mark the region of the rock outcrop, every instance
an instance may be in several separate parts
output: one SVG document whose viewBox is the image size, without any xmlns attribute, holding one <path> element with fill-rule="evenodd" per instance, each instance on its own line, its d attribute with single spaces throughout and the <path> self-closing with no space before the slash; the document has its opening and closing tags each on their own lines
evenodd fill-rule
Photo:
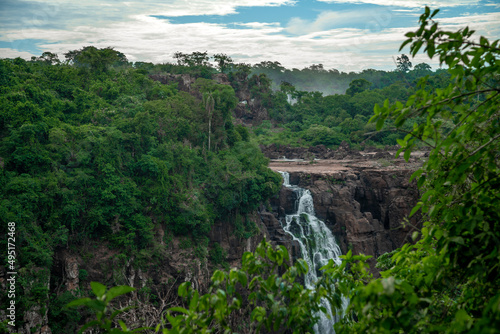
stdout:
<svg viewBox="0 0 500 334">
<path fill-rule="evenodd" d="M 324 145 L 320 145 L 307 147 L 295 147 L 288 145 L 277 145 L 279 144 L 261 145 L 260 147 L 265 156 L 271 159 L 302 159 L 306 160 L 321 159 L 333 159 L 337 160 L 352 159 L 394 159 L 395 153 L 401 148 L 397 145 L 393 146 L 387 146 L 383 149 L 371 147 L 364 147 L 362 151 L 352 150 L 347 142 L 342 141 L 337 149 L 328 148 Z"/>
<path fill-rule="evenodd" d="M 344 254 L 350 249 L 355 254 L 364 254 L 374 256 L 369 262 L 373 273 L 378 274 L 374 267 L 377 257 L 400 247 L 407 242 L 411 242 L 411 233 L 420 228 L 420 218 L 417 214 L 408 220 L 409 213 L 419 199 L 419 193 L 415 183 L 409 183 L 409 179 L 414 169 L 406 166 L 389 166 L 385 168 L 380 168 L 375 161 L 373 166 L 364 165 L 358 168 L 352 166 L 341 168 L 331 168 L 332 172 L 325 172 L 317 173 L 308 171 L 308 165 L 296 165 L 296 170 L 290 170 L 290 183 L 310 190 L 314 199 L 316 215 L 325 222 L 335 235 Z M 272 202 L 273 209 L 276 213 L 278 220 L 290 211 L 290 201 L 294 200 L 285 187 Z M 282 170 L 282 166 L 276 166 L 270 165 L 274 170 Z"/>
<path fill-rule="evenodd" d="M 212 80 L 220 84 L 232 86 L 235 91 L 236 97 L 239 102 L 233 111 L 233 114 L 235 118 L 235 123 L 248 124 L 259 124 L 264 120 L 269 120 L 269 114 L 267 110 L 263 105 L 262 101 L 258 98 L 252 97 L 248 83 L 245 79 L 238 80 L 236 79 L 231 82 L 226 74 L 219 73 L 212 76 Z M 196 91 L 196 85 L 195 87 L 196 77 L 189 74 L 179 74 L 159 73 L 148 76 L 153 80 L 157 81 L 163 84 L 170 84 L 177 83 L 177 89 L 192 94 L 201 98 L 201 94 Z"/>
</svg>

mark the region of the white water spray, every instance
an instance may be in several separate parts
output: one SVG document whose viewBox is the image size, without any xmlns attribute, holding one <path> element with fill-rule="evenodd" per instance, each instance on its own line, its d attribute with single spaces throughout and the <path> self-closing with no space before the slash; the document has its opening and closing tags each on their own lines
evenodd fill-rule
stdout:
<svg viewBox="0 0 500 334">
<path fill-rule="evenodd" d="M 300 244 L 302 258 L 308 263 L 309 271 L 305 278 L 305 286 L 309 289 L 313 289 L 313 283 L 317 280 L 320 273 L 319 268 L 327 264 L 331 258 L 337 265 L 341 265 L 341 251 L 331 231 L 324 223 L 315 216 L 313 200 L 312 196 L 309 190 L 290 184 L 288 172 L 279 172 L 282 176 L 284 180 L 284 186 L 293 190 L 297 195 L 296 212 L 285 217 L 285 222 L 282 222 L 283 228 L 290 235 Z M 322 311 L 319 315 L 320 319 L 315 328 L 316 334 L 330 334 L 334 333 L 333 324 L 339 320 L 348 305 L 348 300 L 342 297 L 342 310 L 337 310 L 337 315 L 332 317 L 331 306 L 327 300 L 322 300 L 322 306 L 326 308 L 331 318 L 330 320 Z"/>
</svg>

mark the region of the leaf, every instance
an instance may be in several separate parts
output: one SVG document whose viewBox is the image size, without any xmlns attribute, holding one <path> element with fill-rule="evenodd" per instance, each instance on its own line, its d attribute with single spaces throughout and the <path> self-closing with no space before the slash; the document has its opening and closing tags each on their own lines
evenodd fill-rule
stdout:
<svg viewBox="0 0 500 334">
<path fill-rule="evenodd" d="M 128 329 L 125 323 L 120 319 L 118 319 L 118 322 L 120 326 L 123 331 L 127 331 Z"/>
<path fill-rule="evenodd" d="M 194 291 L 190 301 L 189 308 L 191 311 L 195 311 L 197 309 L 199 297 L 199 293 L 196 291 Z"/>
<path fill-rule="evenodd" d="M 246 287 L 248 282 L 248 278 L 245 272 L 241 271 L 238 271 L 238 279 L 240 283 L 243 287 Z"/>
<path fill-rule="evenodd" d="M 411 176 L 409 181 L 411 182 L 416 178 L 420 177 L 423 173 L 423 169 L 418 169 L 418 170 L 414 172 Z"/>
<path fill-rule="evenodd" d="M 185 314 L 189 314 L 188 310 L 184 309 L 186 308 L 180 307 L 173 307 L 168 309 L 171 312 L 177 312 Z"/>
<path fill-rule="evenodd" d="M 106 294 L 106 301 L 108 302 L 115 298 L 119 296 L 136 290 L 136 289 L 129 286 L 119 286 L 115 287 L 112 287 Z"/>
<path fill-rule="evenodd" d="M 413 41 L 412 39 L 408 39 L 402 43 L 398 51 L 401 51 L 405 46 Z M 414 32 L 413 34 L 415 35 Z"/>
<path fill-rule="evenodd" d="M 185 282 L 181 284 L 178 289 L 178 295 L 181 297 L 187 297 L 188 295 L 189 290 L 191 282 Z"/>
<path fill-rule="evenodd" d="M 429 42 L 427 48 L 426 48 L 428 56 L 432 59 L 435 53 L 435 48 L 434 43 Z"/>
<path fill-rule="evenodd" d="M 90 298 L 82 298 L 73 301 L 67 304 L 66 307 L 74 307 L 84 305 L 88 305 L 89 303 L 92 299 Z"/>
<path fill-rule="evenodd" d="M 412 45 L 411 49 L 411 53 L 412 57 L 415 57 L 418 52 L 423 44 L 423 42 L 424 41 L 420 40 L 418 41 Z"/>
<path fill-rule="evenodd" d="M 105 303 L 103 301 L 94 299 L 91 299 L 86 306 L 87 306 L 94 310 L 98 312 L 104 312 L 104 311 L 106 307 Z"/>
<path fill-rule="evenodd" d="M 451 241 L 457 243 L 461 245 L 465 245 L 464 239 L 461 237 L 453 237 L 449 239 Z"/>
<path fill-rule="evenodd" d="M 384 124 L 385 120 L 384 118 L 379 118 L 376 123 L 376 127 L 377 131 L 380 131 L 382 128 Z"/>
<path fill-rule="evenodd" d="M 464 309 L 459 309 L 455 315 L 456 320 L 460 322 L 465 322 L 471 320 L 471 318 Z"/>
<path fill-rule="evenodd" d="M 91 282 L 91 287 L 94 294 L 99 298 L 100 298 L 105 294 L 106 290 L 106 286 L 98 282 Z"/>
<path fill-rule="evenodd" d="M 417 183 L 417 187 L 420 188 L 422 187 L 426 180 L 426 175 L 420 175 L 422 176 L 418 179 Z"/>
<path fill-rule="evenodd" d="M 406 162 L 408 162 L 411 154 L 411 150 L 410 149 L 406 149 L 404 153 L 404 158 Z"/>
<path fill-rule="evenodd" d="M 298 268 L 300 273 L 303 274 L 307 274 L 308 270 L 309 270 L 308 265 L 306 261 L 302 259 L 298 259 L 296 263 L 296 265 Z"/>
<path fill-rule="evenodd" d="M 421 202 L 419 202 L 411 211 L 409 215 L 409 217 L 411 217 L 422 207 L 423 203 Z"/>
<path fill-rule="evenodd" d="M 266 314 L 266 312 L 264 308 L 259 306 L 252 311 L 251 316 L 252 321 L 257 321 L 255 322 L 261 323 L 263 320 Z"/>
</svg>

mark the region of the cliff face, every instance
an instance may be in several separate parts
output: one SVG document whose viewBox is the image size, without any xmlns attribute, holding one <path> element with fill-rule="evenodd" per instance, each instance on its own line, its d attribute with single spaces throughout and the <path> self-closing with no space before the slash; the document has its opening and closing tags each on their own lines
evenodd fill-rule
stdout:
<svg viewBox="0 0 500 334">
<path fill-rule="evenodd" d="M 168 236 L 160 226 L 155 231 L 156 238 L 154 249 L 139 253 L 134 257 L 128 257 L 119 249 L 113 248 L 104 240 L 88 240 L 71 247 L 62 247 L 56 251 L 52 269 L 33 268 L 29 274 L 31 287 L 37 287 L 23 292 L 26 294 L 39 293 L 40 286 L 45 287 L 44 294 L 40 296 L 39 303 L 32 306 L 27 312 L 18 316 L 17 323 L 24 323 L 15 330 L 9 326 L 10 333 L 29 334 L 46 334 L 53 333 L 55 327 L 57 333 L 75 333 L 78 329 L 74 321 L 68 321 L 69 316 L 62 310 L 50 310 L 55 307 L 61 308 L 71 300 L 67 296 L 81 296 L 80 291 L 90 291 L 90 282 L 95 281 L 100 282 L 108 286 L 124 285 L 133 286 L 137 290 L 118 299 L 119 306 L 137 305 L 121 316 L 131 328 L 155 326 L 161 322 L 163 312 L 169 307 L 177 306 L 183 304 L 177 295 L 178 287 L 183 282 L 191 282 L 191 286 L 201 293 L 207 293 L 213 271 L 222 266 L 214 264 L 209 253 L 213 249 L 219 249 L 223 252 L 221 256 L 227 267 L 234 267 L 240 264 L 243 253 L 247 251 L 254 251 L 263 238 L 272 239 L 258 212 L 254 212 L 243 218 L 255 223 L 260 233 L 246 239 L 238 237 L 233 217 L 229 217 L 224 221 L 216 221 L 205 243 L 196 244 L 190 238 Z M 78 320 L 79 327 L 95 317 L 82 309 Z M 6 292 L 6 267 L 0 267 L 0 285 Z M 6 314 L 1 310 L 0 321 L 5 320 Z"/>
<path fill-rule="evenodd" d="M 269 119 L 269 114 L 259 97 L 254 97 L 251 93 L 246 76 L 245 78 L 235 79 L 232 83 L 226 74 L 219 73 L 212 76 L 212 79 L 219 84 L 230 85 L 235 91 L 236 97 L 239 102 L 233 111 L 234 119 L 234 123 L 247 124 L 259 124 L 264 120 Z M 196 81 L 196 78 L 188 74 L 172 74 L 164 73 L 162 74 L 158 74 L 150 75 L 150 78 L 163 84 L 170 84 L 177 83 L 177 88 L 181 91 L 187 92 L 194 95 L 199 94 L 193 87 Z"/>
<path fill-rule="evenodd" d="M 377 160 L 364 161 L 322 161 L 317 165 L 300 162 L 271 162 L 271 168 L 278 171 L 288 171 L 290 175 L 290 183 L 310 190 L 314 200 L 316 215 L 326 223 L 336 237 L 344 254 L 351 250 L 356 254 L 364 254 L 374 256 L 369 260 L 373 273 L 378 274 L 374 267 L 377 257 L 400 247 L 407 242 L 411 242 L 411 233 L 420 228 L 420 218 L 417 214 L 408 220 L 408 216 L 412 209 L 419 199 L 419 193 L 415 183 L 409 183 L 409 179 L 415 168 L 417 162 L 413 160 L 413 165 L 401 162 L 381 168 Z M 273 200 L 272 205 L 278 219 L 291 212 L 295 200 L 293 192 L 283 187 L 278 197 Z"/>
</svg>

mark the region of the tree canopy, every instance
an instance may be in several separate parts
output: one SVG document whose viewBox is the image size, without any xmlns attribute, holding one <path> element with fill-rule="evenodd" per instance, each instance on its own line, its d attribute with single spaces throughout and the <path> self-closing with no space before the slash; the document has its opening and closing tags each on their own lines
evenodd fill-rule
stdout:
<svg viewBox="0 0 500 334">
<path fill-rule="evenodd" d="M 397 70 L 403 73 L 407 73 L 412 67 L 412 64 L 410 60 L 407 55 L 403 54 L 399 57 L 397 57 Z"/>
</svg>

